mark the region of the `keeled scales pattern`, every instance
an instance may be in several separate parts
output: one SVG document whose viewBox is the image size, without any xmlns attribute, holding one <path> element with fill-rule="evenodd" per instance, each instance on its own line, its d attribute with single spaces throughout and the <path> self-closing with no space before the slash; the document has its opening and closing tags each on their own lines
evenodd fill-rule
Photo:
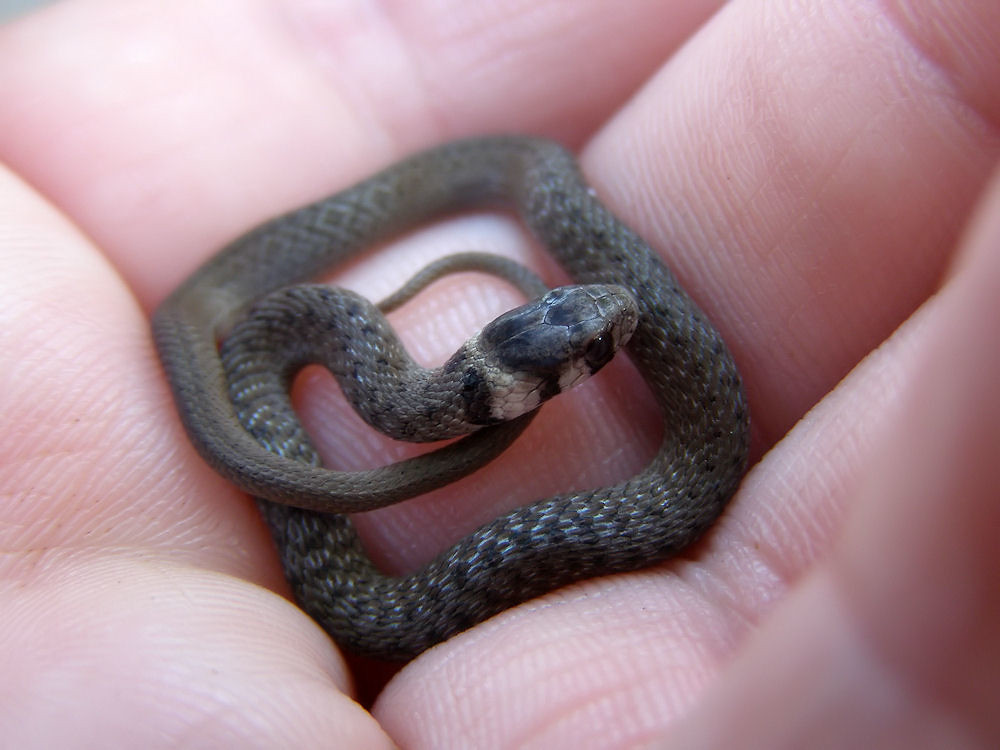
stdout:
<svg viewBox="0 0 1000 750">
<path fill-rule="evenodd" d="M 527 137 L 495 137 L 459 141 L 416 155 L 343 192 L 273 220 L 232 243 L 181 286 L 156 312 L 153 332 L 183 420 L 196 447 L 216 469 L 259 498 L 298 601 L 339 643 L 352 650 L 383 658 L 407 658 L 509 606 L 579 578 L 642 567 L 669 557 L 696 540 L 721 512 L 745 470 L 748 447 L 748 412 L 739 374 L 719 335 L 649 246 L 600 203 L 583 180 L 571 155 L 555 143 Z M 280 287 L 312 278 L 373 244 L 445 212 L 486 206 L 513 209 L 576 282 L 623 285 L 639 304 L 639 322 L 627 350 L 661 406 L 666 431 L 659 452 L 643 471 L 619 485 L 544 499 L 514 511 L 481 528 L 412 575 L 396 579 L 379 573 L 364 553 L 346 513 L 378 507 L 448 482 L 488 460 L 516 435 L 525 419 L 483 430 L 436 453 L 393 468 L 350 474 L 322 469 L 305 436 L 286 444 L 288 458 L 266 451 L 236 420 L 216 344 L 250 302 Z M 290 428 L 276 419 L 275 435 Z"/>
</svg>

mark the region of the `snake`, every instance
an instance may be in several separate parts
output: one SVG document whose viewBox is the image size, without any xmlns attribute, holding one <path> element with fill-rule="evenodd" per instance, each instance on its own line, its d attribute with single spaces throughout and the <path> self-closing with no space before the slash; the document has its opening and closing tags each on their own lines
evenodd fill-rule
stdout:
<svg viewBox="0 0 1000 750">
<path fill-rule="evenodd" d="M 500 135 L 460 139 L 418 152 L 337 193 L 269 220 L 225 246 L 163 301 L 152 316 L 154 340 L 182 422 L 193 445 L 209 465 L 257 500 L 296 601 L 342 648 L 377 659 L 406 660 L 508 608 L 581 579 L 636 570 L 674 557 L 704 535 L 734 494 L 748 465 L 749 411 L 740 372 L 723 338 L 654 249 L 601 202 L 569 150 L 554 141 L 532 136 Z M 621 331 L 598 315 L 600 361 L 621 343 L 662 411 L 663 436 L 655 456 L 636 474 L 616 484 L 537 499 L 482 526 L 414 572 L 397 577 L 384 573 L 368 558 L 349 515 L 389 505 L 452 482 L 495 458 L 520 434 L 535 411 L 508 418 L 478 397 L 494 388 L 466 371 L 467 357 L 459 351 L 450 384 L 460 395 L 437 395 L 476 421 L 471 433 L 423 455 L 375 469 L 347 473 L 323 467 L 287 396 L 289 381 L 305 361 L 325 358 L 362 385 L 353 396 L 393 420 L 401 390 L 378 383 L 372 373 L 410 367 L 372 304 L 355 294 L 339 295 L 317 282 L 346 260 L 435 219 L 471 209 L 513 212 L 576 285 L 584 290 L 586 308 L 633 306 Z M 479 346 L 492 350 L 521 335 L 501 321 Z M 533 367 L 523 360 L 550 357 L 541 346 L 507 346 L 520 367 Z M 315 350 L 320 332 L 331 335 L 349 364 Z M 541 391 L 558 392 L 559 375 L 541 365 Z M 548 302 L 527 316 L 545 319 Z M 416 410 L 431 414 L 425 401 Z"/>
</svg>

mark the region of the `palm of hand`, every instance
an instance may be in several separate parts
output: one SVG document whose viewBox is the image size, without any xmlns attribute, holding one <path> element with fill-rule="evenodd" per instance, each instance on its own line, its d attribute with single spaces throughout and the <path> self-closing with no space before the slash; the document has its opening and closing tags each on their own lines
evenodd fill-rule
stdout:
<svg viewBox="0 0 1000 750">
<path fill-rule="evenodd" d="M 707 11 L 696 3 L 670 8 L 583 3 L 568 35 L 555 2 L 529 17 L 492 19 L 449 40 L 433 15 L 344 18 L 286 3 L 281 17 L 201 4 L 140 13 L 141 6 L 77 2 L 0 30 L 0 53 L 13 73 L 0 79 L 0 154 L 38 193 L 9 173 L 3 177 L 2 414 L 5 675 L 16 688 L 0 704 L 0 735 L 23 747 L 60 736 L 147 745 L 186 736 L 195 722 L 203 744 L 376 746 L 439 747 L 635 745 L 663 735 L 683 746 L 783 746 L 974 743 L 1000 737 L 992 705 L 1000 659 L 995 545 L 1000 353 L 993 345 L 1000 288 L 1000 195 L 989 189 L 970 232 L 961 232 L 1000 151 L 995 118 L 1000 64 L 980 38 L 995 39 L 1000 23 L 989 2 L 949 10 L 936 20 L 865 8 L 849 18 L 779 16 L 730 3 L 670 62 L 666 59 Z M 440 139 L 487 130 L 534 131 L 582 145 L 583 167 L 604 198 L 664 254 L 731 343 L 748 381 L 760 461 L 716 531 L 691 556 L 663 568 L 582 584 L 513 610 L 429 653 L 394 677 L 369 714 L 349 699 L 348 666 L 311 622 L 273 591 L 285 591 L 269 542 L 251 505 L 199 463 L 178 426 L 151 347 L 145 313 L 222 241 L 272 213 L 342 186 L 399 154 Z M 565 488 L 566 477 L 591 485 L 628 474 L 656 447 L 656 421 L 624 365 L 552 408 L 521 446 L 473 481 L 363 520 L 370 546 L 390 570 L 412 566 L 500 509 Z M 345 463 L 381 463 L 397 448 L 362 435 L 314 377 L 301 387 L 301 405 L 329 453 Z M 459 220 L 388 250 L 418 267 L 432 238 L 439 253 L 473 243 L 533 258 L 502 220 Z M 427 358 L 441 357 L 462 332 L 427 337 L 428 308 L 396 321 Z M 396 282 L 377 258 L 344 276 L 376 298 Z M 474 314 L 484 319 L 507 299 L 485 281 Z M 458 284 L 437 290 L 446 303 L 469 298 Z M 838 384 L 839 379 L 899 325 L 898 333 Z M 380 55 L 374 61 L 352 42 L 361 32 Z M 935 29 L 993 29 L 952 40 Z M 61 722 L 29 721 L 57 707 Z M 952 268 L 939 295 L 929 297 L 945 268 Z"/>
</svg>

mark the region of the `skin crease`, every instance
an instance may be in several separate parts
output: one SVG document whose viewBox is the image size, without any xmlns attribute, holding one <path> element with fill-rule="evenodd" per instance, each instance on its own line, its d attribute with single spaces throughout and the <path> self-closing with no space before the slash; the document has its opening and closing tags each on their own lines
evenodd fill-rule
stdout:
<svg viewBox="0 0 1000 750">
<path fill-rule="evenodd" d="M 810 3 L 602 2 L 469 3 L 137 2 L 70 0 L 0 30 L 0 287 L 0 665 L 0 736 L 9 746 L 278 747 L 995 747 L 1000 741 L 1000 611 L 996 445 L 1000 444 L 1000 352 L 994 344 L 1000 302 L 1000 176 L 991 180 L 1000 152 L 1000 68 L 997 3 Z M 146 315 L 174 285 L 226 239 L 280 210 L 340 188 L 417 147 L 486 131 L 533 131 L 572 144 L 601 197 L 661 252 L 731 344 L 748 384 L 759 461 L 713 534 L 682 560 L 648 571 L 580 584 L 514 609 L 427 653 L 390 679 L 369 713 L 351 698 L 352 685 L 370 682 L 375 666 L 345 661 L 314 625 L 286 600 L 276 560 L 251 504 L 201 464 L 181 432 L 150 342 Z M 625 362 L 550 406 L 516 448 L 478 478 L 363 520 L 369 546 L 388 569 L 407 570 L 497 511 L 576 481 L 589 484 L 627 477 L 656 446 L 655 424 Z M 534 260 L 509 221 L 473 217 L 426 231 L 344 272 L 352 286 L 377 298 L 435 254 L 489 247 Z M 517 299 L 504 287 L 465 278 L 442 282 L 393 318 L 426 361 L 444 357 L 465 333 Z M 329 455 L 351 465 L 378 464 L 399 452 L 348 420 L 323 378 L 302 381 L 299 401 Z"/>
</svg>

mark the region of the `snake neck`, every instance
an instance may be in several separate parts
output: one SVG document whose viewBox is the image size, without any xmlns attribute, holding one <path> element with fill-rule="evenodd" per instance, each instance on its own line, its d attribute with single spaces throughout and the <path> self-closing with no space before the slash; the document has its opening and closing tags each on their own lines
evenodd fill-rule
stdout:
<svg viewBox="0 0 1000 750">
<path fill-rule="evenodd" d="M 371 302 L 348 290 L 318 285 L 281 289 L 260 301 L 245 319 L 235 325 L 219 350 L 229 381 L 229 395 L 242 421 L 261 425 L 262 433 L 278 434 L 288 438 L 291 430 L 298 438 L 301 431 L 288 394 L 293 380 L 304 367 L 316 363 L 332 373 L 348 402 L 369 425 L 392 438 L 414 442 L 427 442 L 463 436 L 498 421 L 492 401 L 495 388 L 482 357 L 476 356 L 473 343 L 467 342 L 441 368 L 422 368 L 407 353 L 387 320 Z"/>
</svg>

